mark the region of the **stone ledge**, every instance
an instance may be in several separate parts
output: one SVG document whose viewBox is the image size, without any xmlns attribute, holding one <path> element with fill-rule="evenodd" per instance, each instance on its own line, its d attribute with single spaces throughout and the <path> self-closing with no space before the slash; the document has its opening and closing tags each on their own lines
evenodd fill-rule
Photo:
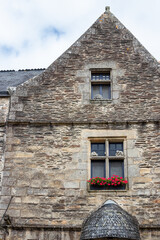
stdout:
<svg viewBox="0 0 160 240">
<path fill-rule="evenodd" d="M 64 226 L 46 225 L 42 225 L 38 224 L 36 225 L 37 224 L 33 225 L 11 225 L 13 226 L 7 225 L 1 225 L 1 228 L 7 229 L 5 228 L 17 230 L 30 229 L 39 229 L 50 230 L 50 231 L 54 230 L 59 231 L 66 231 L 70 230 L 73 231 L 81 231 L 81 226 L 77 225 L 77 226 L 64 225 Z M 160 231 L 160 225 L 141 225 L 139 226 L 140 230 L 144 229 L 153 230 L 151 229 L 155 230 L 158 229 L 156 230 Z"/>
<path fill-rule="evenodd" d="M 128 190 L 127 188 L 126 190 L 124 189 L 122 190 L 88 190 L 89 193 L 101 193 L 112 192 L 110 193 L 116 192 L 114 193 L 119 192 L 127 192 Z"/>
<path fill-rule="evenodd" d="M 90 103 L 95 103 L 99 104 L 100 103 L 105 103 L 103 102 L 107 103 L 111 103 L 114 101 L 111 99 L 90 99 Z"/>
<path fill-rule="evenodd" d="M 160 231 L 160 225 L 141 225 L 139 226 L 140 230 L 143 229 L 153 230 L 151 229 L 155 230 L 156 229 Z"/>
<path fill-rule="evenodd" d="M 33 225 L 11 225 L 13 226 L 7 225 L 3 225 L 0 227 L 7 229 L 5 228 L 17 230 L 30 229 L 43 229 L 49 231 L 47 230 L 54 231 L 52 230 L 57 231 L 69 231 L 67 230 L 76 231 L 81 231 L 81 226 L 69 226 L 71 225 L 65 226 L 58 226 L 48 225 L 50 226 L 46 225 L 38 225 L 40 224 L 36 225 L 37 224 Z"/>
<path fill-rule="evenodd" d="M 134 124 L 144 124 L 151 123 L 160 124 L 160 120 L 154 119 L 149 119 L 147 120 L 133 120 L 115 121 L 100 121 L 96 122 L 84 121 L 86 122 L 79 121 L 81 122 L 77 121 L 72 122 L 70 121 L 62 121 L 64 122 L 56 121 L 57 122 L 52 121 L 48 121 L 44 120 L 40 121 L 19 121 L 13 120 L 15 121 L 9 120 L 6 123 L 9 125 L 20 125 L 18 124 L 27 125 L 89 125 L 93 124 L 94 125 L 109 124 L 116 125 L 121 124 L 119 125 Z M 4 122 L 0 122 L 0 124 L 5 124 Z"/>
</svg>

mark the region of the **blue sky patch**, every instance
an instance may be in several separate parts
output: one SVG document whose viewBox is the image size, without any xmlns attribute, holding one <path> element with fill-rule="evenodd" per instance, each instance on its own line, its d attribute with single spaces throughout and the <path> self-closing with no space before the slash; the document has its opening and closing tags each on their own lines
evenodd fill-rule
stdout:
<svg viewBox="0 0 160 240">
<path fill-rule="evenodd" d="M 5 45 L 0 45 L 0 51 L 3 55 L 8 56 L 13 55 L 13 54 L 17 56 L 19 55 L 19 53 L 14 47 Z"/>
<path fill-rule="evenodd" d="M 49 26 L 45 28 L 44 27 L 42 34 L 42 38 L 47 38 L 52 36 L 56 36 L 58 39 L 62 34 L 63 36 L 64 32 L 58 29 L 53 26 Z"/>
</svg>

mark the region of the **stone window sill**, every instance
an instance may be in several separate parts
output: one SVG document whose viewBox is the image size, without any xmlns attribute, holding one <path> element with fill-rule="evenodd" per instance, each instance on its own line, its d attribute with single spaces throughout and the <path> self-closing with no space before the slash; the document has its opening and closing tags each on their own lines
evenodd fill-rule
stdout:
<svg viewBox="0 0 160 240">
<path fill-rule="evenodd" d="M 113 102 L 112 101 L 111 99 L 103 99 L 99 100 L 101 99 L 95 100 L 97 99 L 93 100 L 95 99 L 90 99 L 90 102 L 93 103 L 103 103 L 101 102 L 106 103 L 104 102 L 109 103 Z"/>
<path fill-rule="evenodd" d="M 91 187 L 93 187 L 88 184 L 88 190 L 87 188 L 88 192 L 98 193 L 105 192 L 127 192 L 128 190 L 128 186 L 126 185 L 122 187 L 121 186 L 117 188 L 116 189 L 116 186 L 114 190 L 113 187 L 110 189 L 107 187 L 102 187 L 102 190 L 101 187 L 98 187 L 100 189 L 96 189 L 97 187 L 95 189 L 93 188 L 92 190 Z"/>
<path fill-rule="evenodd" d="M 111 192 L 113 193 L 114 192 L 127 192 L 128 190 L 129 189 L 117 190 L 92 190 L 88 189 L 88 192 L 91 193 L 98 193 L 96 194 L 100 193 Z"/>
</svg>

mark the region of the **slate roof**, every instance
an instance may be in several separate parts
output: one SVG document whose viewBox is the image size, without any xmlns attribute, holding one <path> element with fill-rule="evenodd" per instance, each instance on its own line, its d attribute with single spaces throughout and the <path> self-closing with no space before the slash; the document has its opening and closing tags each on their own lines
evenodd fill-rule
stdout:
<svg viewBox="0 0 160 240">
<path fill-rule="evenodd" d="M 94 240 L 110 238 L 113 239 L 128 239 L 139 240 L 140 238 L 139 231 L 139 227 L 137 219 L 129 214 L 118 205 L 114 202 L 109 200 L 100 208 L 96 211 L 91 214 L 83 224 L 82 229 L 81 238 L 79 239 L 84 240 L 96 239 Z"/>
<path fill-rule="evenodd" d="M 9 96 L 8 90 L 7 92 L 8 87 L 15 87 L 36 76 L 43 72 L 46 69 L 27 69 L 25 70 L 17 70 L 19 71 L 12 70 L 0 71 L 0 96 Z"/>
</svg>

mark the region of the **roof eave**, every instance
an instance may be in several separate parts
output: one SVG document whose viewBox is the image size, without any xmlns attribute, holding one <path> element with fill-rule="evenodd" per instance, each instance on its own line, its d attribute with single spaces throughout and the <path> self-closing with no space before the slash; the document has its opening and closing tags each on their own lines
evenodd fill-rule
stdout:
<svg viewBox="0 0 160 240">
<path fill-rule="evenodd" d="M 0 97 L 10 97 L 9 92 L 7 91 L 0 91 Z"/>
</svg>

